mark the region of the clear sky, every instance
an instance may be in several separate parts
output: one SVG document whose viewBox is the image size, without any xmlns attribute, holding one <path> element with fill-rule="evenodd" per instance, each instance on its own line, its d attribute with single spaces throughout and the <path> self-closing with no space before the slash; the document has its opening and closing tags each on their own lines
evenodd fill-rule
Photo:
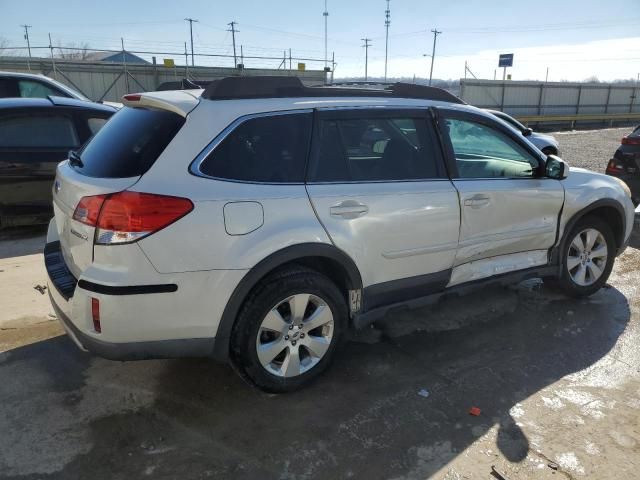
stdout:
<svg viewBox="0 0 640 480">
<path fill-rule="evenodd" d="M 466 60 L 475 76 L 493 79 L 499 53 L 515 53 L 514 67 L 510 71 L 515 79 L 544 79 L 549 66 L 549 80 L 581 80 L 594 75 L 601 80 L 635 78 L 640 71 L 640 0 L 539 0 L 535 1 L 497 0 L 390 0 L 391 20 L 389 44 L 389 77 L 428 76 L 430 58 L 422 55 L 431 52 L 433 35 L 428 31 L 435 28 L 443 32 L 438 38 L 434 74 L 435 78 L 461 78 Z M 126 49 L 165 52 L 183 52 L 190 33 L 185 17 L 199 19 L 194 26 L 195 53 L 232 54 L 232 44 L 227 22 L 238 21 L 236 39 L 247 56 L 280 56 L 291 47 L 294 57 L 324 59 L 324 0 L 221 1 L 209 0 L 168 1 L 158 0 L 111 0 L 98 2 L 73 0 L 55 2 L 43 0 L 0 0 L 0 39 L 13 46 L 25 45 L 20 24 L 30 24 L 31 45 L 48 46 L 47 34 L 51 32 L 54 45 L 87 44 L 94 48 L 120 48 L 120 37 L 124 38 Z M 361 37 L 371 38 L 372 46 L 369 50 L 369 76 L 382 76 L 384 71 L 385 37 L 384 22 L 386 0 L 328 0 L 329 52 L 335 52 L 337 77 L 364 75 L 364 53 Z M 246 58 L 246 67 L 278 66 L 278 60 L 267 61 Z M 209 58 L 207 64 L 232 65 L 233 61 L 223 58 Z M 324 64 L 307 61 L 307 68 L 321 68 Z M 159 53 L 159 58 L 172 56 L 184 63 L 184 57 Z"/>
</svg>

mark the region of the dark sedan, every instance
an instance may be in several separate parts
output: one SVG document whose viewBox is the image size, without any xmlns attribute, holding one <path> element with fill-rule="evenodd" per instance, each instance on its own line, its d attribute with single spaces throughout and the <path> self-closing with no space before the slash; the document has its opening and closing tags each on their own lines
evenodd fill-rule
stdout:
<svg viewBox="0 0 640 480">
<path fill-rule="evenodd" d="M 111 107 L 91 102 L 59 97 L 47 98 L 22 98 L 0 99 L 0 228 L 11 226 L 45 223 L 52 217 L 52 185 L 58 163 L 67 158 L 69 150 L 77 149 L 101 128 L 116 110 Z"/>
<path fill-rule="evenodd" d="M 606 169 L 606 173 L 619 178 L 625 181 L 629 187 L 632 193 L 632 199 L 636 207 L 640 202 L 640 126 L 638 126 L 628 135 L 622 138 L 620 147 L 616 151 L 613 157 L 609 162 Z"/>
</svg>

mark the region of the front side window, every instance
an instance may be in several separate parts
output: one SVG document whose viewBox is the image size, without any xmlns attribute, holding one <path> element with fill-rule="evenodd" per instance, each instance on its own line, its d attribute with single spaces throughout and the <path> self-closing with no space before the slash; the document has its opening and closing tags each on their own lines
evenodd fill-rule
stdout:
<svg viewBox="0 0 640 480">
<path fill-rule="evenodd" d="M 0 147 L 23 148 L 73 148 L 79 145 L 78 137 L 71 118 L 64 115 L 40 113 L 26 114 L 10 115 L 0 118 Z"/>
<path fill-rule="evenodd" d="M 18 80 L 18 86 L 20 93 L 20 97 L 27 98 L 46 98 L 49 96 L 68 96 L 59 90 L 51 88 L 40 82 L 28 80 Z"/>
<path fill-rule="evenodd" d="M 422 118 L 400 117 L 396 118 L 353 118 L 321 120 L 318 130 L 318 141 L 313 155 L 309 173 L 309 180 L 313 182 L 345 182 L 396 181 L 426 179 L 441 177 L 438 170 L 433 138 L 429 131 L 426 120 Z"/>
<path fill-rule="evenodd" d="M 506 177 L 510 178 L 525 177 L 532 177 L 538 167 L 538 160 L 523 147 L 503 132 L 478 122 L 449 118 L 444 121 L 454 151 L 459 178 L 487 178 Z"/>
</svg>

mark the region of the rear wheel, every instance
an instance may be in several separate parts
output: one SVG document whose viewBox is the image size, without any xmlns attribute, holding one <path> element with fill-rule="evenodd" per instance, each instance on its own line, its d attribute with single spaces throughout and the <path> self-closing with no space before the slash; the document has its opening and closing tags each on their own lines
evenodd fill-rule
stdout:
<svg viewBox="0 0 640 480">
<path fill-rule="evenodd" d="M 330 364 L 346 327 L 348 313 L 344 296 L 332 281 L 316 271 L 300 267 L 293 267 L 264 279 L 250 295 L 242 309 L 232 333 L 231 356 L 234 363 L 242 375 L 261 389 L 271 392 L 288 392 L 304 386 L 321 374 Z"/>
<path fill-rule="evenodd" d="M 611 272 L 615 258 L 615 239 L 610 227 L 601 219 L 594 217 L 586 217 L 578 222 L 572 229 L 563 245 L 562 269 L 557 283 L 568 295 L 578 297 L 591 295 L 601 288 L 606 282 Z"/>
</svg>

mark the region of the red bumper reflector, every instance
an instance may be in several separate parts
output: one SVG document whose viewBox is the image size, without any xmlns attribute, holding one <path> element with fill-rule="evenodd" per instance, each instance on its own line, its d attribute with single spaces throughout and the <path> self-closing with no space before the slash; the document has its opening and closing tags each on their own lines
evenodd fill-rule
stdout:
<svg viewBox="0 0 640 480">
<path fill-rule="evenodd" d="M 97 333 L 101 333 L 100 315 L 99 306 L 99 300 L 95 298 L 91 298 L 91 307 L 92 317 L 94 329 Z"/>
</svg>

